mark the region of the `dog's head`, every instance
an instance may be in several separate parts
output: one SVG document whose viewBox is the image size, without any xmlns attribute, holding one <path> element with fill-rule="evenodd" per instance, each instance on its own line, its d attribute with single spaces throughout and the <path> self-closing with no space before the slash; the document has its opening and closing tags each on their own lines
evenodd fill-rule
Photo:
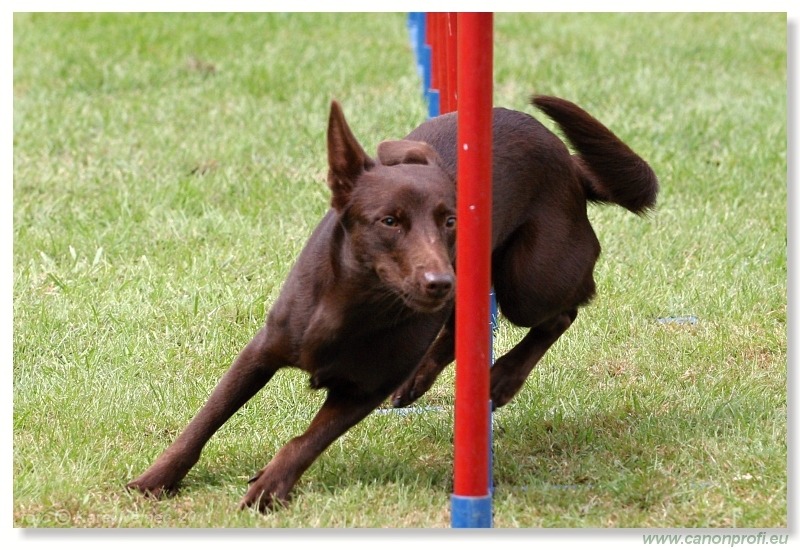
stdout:
<svg viewBox="0 0 800 550">
<path fill-rule="evenodd" d="M 441 166 L 437 153 L 428 144 L 404 140 L 383 142 L 378 146 L 376 158 L 370 158 L 353 135 L 338 104 L 334 101 L 331 106 L 327 137 L 329 166 L 328 183 L 332 193 L 331 204 L 337 212 L 348 239 L 349 256 L 355 264 L 351 268 L 371 272 L 382 282 L 382 292 L 389 291 L 411 309 L 421 312 L 439 311 L 453 299 L 455 284 L 454 269 L 456 211 L 454 182 Z"/>
</svg>

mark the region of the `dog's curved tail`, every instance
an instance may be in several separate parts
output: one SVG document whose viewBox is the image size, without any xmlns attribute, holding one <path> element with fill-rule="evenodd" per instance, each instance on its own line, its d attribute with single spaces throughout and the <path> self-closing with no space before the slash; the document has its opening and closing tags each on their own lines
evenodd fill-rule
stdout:
<svg viewBox="0 0 800 550">
<path fill-rule="evenodd" d="M 566 100 L 550 96 L 534 95 L 531 102 L 557 123 L 577 152 L 573 157 L 579 167 L 588 199 L 592 201 L 615 203 L 637 214 L 644 213 L 655 205 L 658 188 L 658 181 L 654 172 L 644 160 L 601 123 L 581 108 Z"/>
</svg>

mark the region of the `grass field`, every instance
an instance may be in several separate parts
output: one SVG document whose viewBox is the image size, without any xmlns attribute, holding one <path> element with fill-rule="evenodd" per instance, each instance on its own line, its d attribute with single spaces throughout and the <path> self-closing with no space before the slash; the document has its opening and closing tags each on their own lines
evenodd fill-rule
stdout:
<svg viewBox="0 0 800 550">
<path fill-rule="evenodd" d="M 301 479 L 290 508 L 264 516 L 235 510 L 249 478 L 290 438 L 304 430 L 321 399 L 299 371 L 284 370 L 214 437 L 177 496 L 156 503 L 122 489 L 183 429 L 237 353 L 261 325 L 295 256 L 327 206 L 324 130 L 330 98 L 340 99 L 355 133 L 371 152 L 381 139 L 403 136 L 426 116 L 402 14 L 14 15 L 13 522 L 18 527 L 122 526 L 447 527 L 452 470 L 452 369 L 419 404 L 442 411 L 372 415 L 335 443 Z M 657 212 L 642 220 L 618 208 L 592 206 L 590 214 L 604 250 L 596 272 L 599 295 L 539 365 L 516 400 L 495 414 L 495 527 L 786 527 L 787 523 L 787 236 L 786 17 L 781 14 L 500 14 L 496 16 L 495 103 L 523 110 L 532 91 L 563 96 L 584 106 L 651 162 L 663 185 Z M 504 322 L 497 337 L 498 354 L 513 345 L 522 333 Z"/>
</svg>

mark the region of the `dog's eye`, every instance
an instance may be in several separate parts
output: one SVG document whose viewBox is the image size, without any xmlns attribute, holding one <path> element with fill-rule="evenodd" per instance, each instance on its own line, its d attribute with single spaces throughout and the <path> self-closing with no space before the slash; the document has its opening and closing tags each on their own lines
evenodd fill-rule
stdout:
<svg viewBox="0 0 800 550">
<path fill-rule="evenodd" d="M 398 224 L 397 218 L 396 218 L 392 216 L 386 216 L 380 220 L 382 224 L 383 224 L 388 227 L 396 227 Z"/>
<path fill-rule="evenodd" d="M 450 228 L 454 228 L 456 224 L 456 218 L 455 216 L 451 216 L 447 218 L 445 223 L 445 227 Z"/>
</svg>

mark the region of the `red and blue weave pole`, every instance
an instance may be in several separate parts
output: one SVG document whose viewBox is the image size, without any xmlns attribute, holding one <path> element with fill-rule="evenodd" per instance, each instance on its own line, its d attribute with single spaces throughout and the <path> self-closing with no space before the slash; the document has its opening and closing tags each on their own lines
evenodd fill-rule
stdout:
<svg viewBox="0 0 800 550">
<path fill-rule="evenodd" d="M 456 371 L 454 448 L 454 491 L 451 497 L 451 527 L 492 527 L 492 502 L 490 475 L 490 449 L 491 409 L 489 387 L 489 367 L 491 363 L 490 296 L 491 283 L 492 156 L 493 58 L 493 17 L 491 13 L 458 13 L 457 59 L 458 138 L 457 197 L 458 234 L 456 257 L 457 288 L 456 303 Z"/>
</svg>

